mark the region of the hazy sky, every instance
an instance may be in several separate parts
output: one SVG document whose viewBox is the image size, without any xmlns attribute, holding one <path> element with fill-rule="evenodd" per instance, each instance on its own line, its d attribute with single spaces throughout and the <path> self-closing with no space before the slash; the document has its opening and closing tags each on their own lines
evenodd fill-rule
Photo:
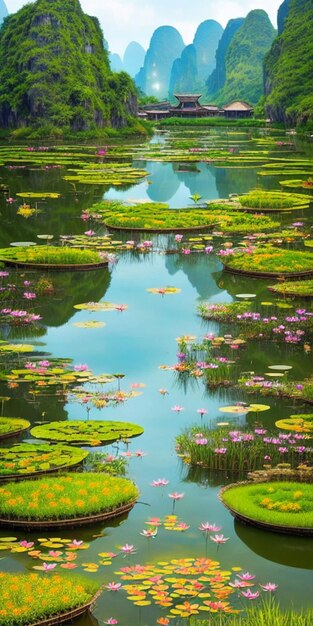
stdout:
<svg viewBox="0 0 313 626">
<path fill-rule="evenodd" d="M 81 0 L 82 7 L 86 12 L 99 18 L 106 38 L 109 42 L 110 50 L 122 54 L 130 40 L 136 40 L 147 48 L 154 29 L 161 25 L 171 25 L 176 27 L 181 33 L 186 44 L 191 43 L 196 29 L 200 22 L 206 19 L 214 19 L 220 22 L 224 28 L 229 18 L 244 16 L 251 10 L 257 8 L 267 10 L 276 29 L 277 23 L 277 10 L 283 0 Z M 26 3 L 25 0 L 5 0 L 9 11 L 14 12 Z"/>
</svg>

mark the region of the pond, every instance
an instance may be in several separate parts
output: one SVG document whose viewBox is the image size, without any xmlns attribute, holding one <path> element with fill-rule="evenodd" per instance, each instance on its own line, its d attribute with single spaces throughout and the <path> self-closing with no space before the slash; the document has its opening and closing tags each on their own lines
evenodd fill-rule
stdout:
<svg viewBox="0 0 313 626">
<path fill-rule="evenodd" d="M 113 522 L 82 529 L 53 531 L 59 537 L 88 541 L 89 548 L 78 553 L 74 575 L 84 573 L 86 563 L 96 564 L 88 576 L 105 584 L 120 580 L 116 573 L 120 568 L 138 564 L 165 562 L 186 557 L 208 557 L 221 562 L 222 568 L 239 567 L 254 574 L 261 583 L 272 581 L 278 585 L 277 597 L 283 607 L 312 607 L 311 585 L 313 564 L 313 547 L 311 539 L 275 534 L 237 523 L 218 498 L 219 488 L 236 480 L 232 472 L 214 471 L 184 464 L 177 454 L 175 438 L 191 425 L 219 427 L 219 423 L 229 422 L 237 429 L 245 427 L 275 429 L 275 422 L 292 414 L 310 412 L 310 406 L 285 398 L 250 396 L 233 387 L 207 388 L 201 379 L 186 380 L 159 366 L 176 364 L 179 350 L 176 339 L 188 335 L 200 338 L 210 333 L 220 336 L 235 330 L 212 321 L 205 321 L 197 313 L 197 306 L 204 301 L 212 304 L 233 302 L 238 294 L 254 294 L 254 308 L 267 301 L 285 302 L 267 291 L 273 280 L 241 277 L 224 272 L 220 257 L 213 254 L 165 254 L 168 238 L 150 234 L 146 237 L 155 244 L 145 253 L 126 250 L 117 253 L 118 260 L 111 266 L 97 271 L 59 274 L 44 273 L 54 288 L 50 295 L 38 295 L 31 304 L 32 311 L 41 314 L 41 333 L 33 336 L 31 327 L 19 334 L 8 325 L 0 326 L 1 340 L 31 344 L 42 359 L 71 359 L 74 364 L 86 364 L 96 374 L 123 372 L 124 378 L 114 381 L 115 388 L 139 392 L 125 402 L 98 409 L 61 394 L 28 394 L 25 384 L 0 383 L 0 395 L 5 398 L 2 415 L 29 420 L 32 425 L 42 421 L 83 420 L 111 420 L 133 422 L 144 428 L 144 434 L 126 443 L 120 442 L 95 450 L 126 455 L 129 476 L 140 488 L 140 499 L 128 516 Z M 240 133 L 215 129 L 208 132 L 184 133 L 180 130 L 154 136 L 150 145 L 130 143 L 117 147 L 114 162 L 123 162 L 123 150 L 134 167 L 148 171 L 148 178 L 126 185 L 87 184 L 64 180 L 86 153 L 90 163 L 99 163 L 98 146 L 69 146 L 67 154 L 75 155 L 61 163 L 64 149 L 30 152 L 27 162 L 14 157 L 14 147 L 0 147 L 1 217 L 0 246 L 5 247 L 14 242 L 39 242 L 38 235 L 51 234 L 57 244 L 60 236 L 83 234 L 90 226 L 81 220 L 81 213 L 103 198 L 131 202 L 167 202 L 172 209 L 195 205 L 191 197 L 198 193 L 204 200 L 227 199 L 230 194 L 242 194 L 256 188 L 279 191 L 281 180 L 298 178 L 290 164 L 286 174 L 277 175 L 274 169 L 263 176 L 269 153 L 279 162 L 304 160 L 303 171 L 311 171 L 312 144 L 295 144 L 285 135 L 258 130 Z M 302 380 L 313 374 L 311 344 L 308 336 L 306 345 L 252 340 L 234 356 L 236 373 L 251 371 L 262 377 L 271 366 L 283 363 L 291 366 L 290 380 Z M 105 591 L 98 600 L 91 616 L 78 621 L 79 626 L 98 626 L 113 616 L 122 624 L 155 624 L 161 612 L 150 606 L 133 606 L 122 590 L 117 593 Z M 149 150 L 185 151 L 189 157 L 191 148 L 180 147 L 186 140 L 192 146 L 206 146 L 240 156 L 246 151 L 257 156 L 259 162 L 229 165 L 201 161 L 201 151 L 197 161 L 164 162 L 160 157 L 149 158 Z M 2 551 L 1 570 L 7 572 L 31 571 L 36 562 L 28 553 Z M 175 532 L 161 526 L 153 539 L 141 534 L 150 518 L 164 518 L 174 510 L 187 529 Z M 270 408 L 262 413 L 226 414 L 219 409 L 243 401 L 266 404 Z M 1 278 L 3 284 L 27 281 L 27 291 L 36 291 L 37 273 L 9 268 L 9 278 Z M 222 546 L 206 540 L 199 528 L 203 522 L 216 523 L 228 540 Z M 128 305 L 126 310 L 100 311 L 77 310 L 73 307 L 80 303 L 103 301 Z M 300 210 L 284 217 L 285 223 L 301 220 L 309 229 L 313 222 L 311 209 Z M 16 213 L 23 200 L 37 209 L 28 219 Z M 17 540 L 35 541 L 46 535 L 12 531 Z M 152 294 L 147 289 L 173 286 L 180 291 L 172 295 Z M 26 192 L 57 193 L 60 197 L 27 199 Z M 101 565 L 99 553 L 118 553 L 111 565 Z M 122 557 L 119 549 L 126 544 L 133 545 L 137 553 Z M 290 307 L 303 306 L 312 311 L 311 301 L 296 300 Z M 99 236 L 106 232 L 98 223 L 90 225 Z M 162 478 L 169 482 L 165 486 L 153 487 L 152 482 Z M 82 327 L 89 321 L 104 322 L 93 328 Z M 185 494 L 175 504 L 168 494 Z M 13 533 L 1 530 L 0 541 Z M 121 240 L 134 239 L 128 232 Z M 263 304 L 265 315 L 272 309 Z M 199 411 L 202 407 L 206 412 L 202 417 Z"/>
</svg>

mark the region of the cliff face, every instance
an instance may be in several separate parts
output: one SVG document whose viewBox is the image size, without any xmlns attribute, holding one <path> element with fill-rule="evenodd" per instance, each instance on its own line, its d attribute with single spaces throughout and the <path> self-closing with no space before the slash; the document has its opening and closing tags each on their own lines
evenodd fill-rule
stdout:
<svg viewBox="0 0 313 626">
<path fill-rule="evenodd" d="M 40 127 L 49 124 L 59 128 L 65 127 L 74 130 L 84 130 L 112 125 L 119 128 L 127 123 L 127 116 L 136 112 L 135 87 L 127 74 L 113 74 L 110 68 L 107 51 L 104 46 L 103 35 L 97 19 L 84 14 L 78 0 L 38 0 L 34 3 L 26 5 L 15 14 L 9 17 L 0 32 L 0 124 L 6 128 L 15 128 L 25 126 Z"/>
<path fill-rule="evenodd" d="M 278 10 L 277 22 L 278 28 L 278 35 L 281 35 L 283 31 L 285 22 L 288 16 L 289 12 L 290 4 L 290 0 L 284 0 L 284 1 Z"/>
<path fill-rule="evenodd" d="M 283 122 L 292 125 L 313 121 L 313 40 L 312 35 L 313 13 L 313 0 L 290 0 L 289 13 L 285 20 L 283 30 L 280 36 L 276 38 L 270 51 L 266 57 L 264 66 L 266 105 L 267 115 L 275 121 Z"/>
<path fill-rule="evenodd" d="M 155 31 L 150 42 L 149 48 L 146 54 L 143 68 L 136 77 L 136 82 L 145 94 L 152 95 L 161 99 L 168 96 L 171 71 L 174 61 L 181 56 L 182 51 L 185 46 L 182 38 L 179 32 L 174 28 L 170 26 L 162 26 Z"/>
<path fill-rule="evenodd" d="M 232 19 L 228 22 L 221 38 L 219 42 L 215 57 L 215 68 L 209 77 L 206 84 L 209 97 L 214 98 L 215 94 L 224 86 L 226 79 L 226 55 L 230 44 L 237 31 L 242 25 L 244 22 L 244 18 L 239 18 L 235 19 Z"/>
<path fill-rule="evenodd" d="M 214 20 L 206 20 L 200 24 L 196 32 L 193 43 L 197 54 L 197 62 L 198 74 L 200 81 L 204 83 L 208 78 L 215 66 L 215 56 L 218 45 L 223 33 L 223 29 L 221 25 Z"/>
<path fill-rule="evenodd" d="M 273 42 L 276 32 L 272 25 L 266 12 L 262 10 L 255 10 L 250 12 L 244 21 L 243 25 L 237 30 L 228 48 L 226 56 L 226 80 L 224 86 L 218 95 L 218 101 L 224 103 L 235 100 L 243 100 L 253 104 L 257 103 L 263 94 L 263 61 Z"/>
<path fill-rule="evenodd" d="M 176 93 L 194 93 L 197 88 L 198 79 L 197 60 L 196 48 L 191 44 L 184 49 L 180 58 L 174 61 L 171 74 L 169 92 L 170 98 Z"/>
<path fill-rule="evenodd" d="M 143 47 L 137 42 L 133 41 L 127 47 L 123 59 L 123 68 L 131 77 L 135 77 L 140 70 L 144 63 L 145 51 Z"/>
</svg>

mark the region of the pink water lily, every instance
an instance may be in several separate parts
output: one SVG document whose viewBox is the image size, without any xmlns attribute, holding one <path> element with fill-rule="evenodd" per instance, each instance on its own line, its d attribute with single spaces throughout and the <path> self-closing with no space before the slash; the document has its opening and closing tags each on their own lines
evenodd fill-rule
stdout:
<svg viewBox="0 0 313 626">
<path fill-rule="evenodd" d="M 24 540 L 19 543 L 19 544 L 21 547 L 29 549 L 33 547 L 34 546 L 34 542 L 28 542 L 25 540 Z"/>
<path fill-rule="evenodd" d="M 44 571 L 49 572 L 47 571 L 52 571 L 57 565 L 57 563 L 47 563 L 43 562 L 43 567 Z"/>
<path fill-rule="evenodd" d="M 61 551 L 55 551 L 51 550 L 50 552 L 49 550 L 49 556 L 51 556 L 53 558 L 57 558 L 61 556 L 62 556 L 63 552 Z"/>
<path fill-rule="evenodd" d="M 121 583 L 115 583 L 114 581 L 109 583 L 108 583 L 105 588 L 111 591 L 115 592 L 121 589 L 122 585 Z"/>
<path fill-rule="evenodd" d="M 183 407 L 179 405 L 174 405 L 171 410 L 175 412 L 179 413 L 184 410 L 184 407 Z"/>
<path fill-rule="evenodd" d="M 210 540 L 219 545 L 220 544 L 222 544 L 229 540 L 230 539 L 223 536 L 225 535 L 221 534 L 221 535 L 216 534 L 215 536 L 210 537 Z"/>
<path fill-rule="evenodd" d="M 251 589 L 246 590 L 248 591 L 242 591 L 241 594 L 246 598 L 249 600 L 253 600 L 259 597 L 259 595 L 260 595 L 258 591 L 252 592 Z"/>
<path fill-rule="evenodd" d="M 139 533 L 143 536 L 147 538 L 155 538 L 157 534 L 157 528 L 150 528 L 147 530 L 144 529 Z"/>
<path fill-rule="evenodd" d="M 152 483 L 150 483 L 150 486 L 154 487 L 158 487 L 165 486 L 169 484 L 169 481 L 167 479 L 163 478 L 158 478 L 160 479 L 155 480 L 154 479 Z"/>
<path fill-rule="evenodd" d="M 276 591 L 276 590 L 278 587 L 278 585 L 274 583 L 269 582 L 264 585 L 260 585 L 263 590 L 271 592 Z"/>
<path fill-rule="evenodd" d="M 212 524 L 208 522 L 204 522 L 199 526 L 199 530 L 203 532 L 219 532 L 221 529 L 222 528 L 216 525 L 217 524 Z"/>
<path fill-rule="evenodd" d="M 134 545 L 131 545 L 127 543 L 125 545 L 121 547 L 121 551 L 123 552 L 125 556 L 128 554 L 134 554 L 136 551 L 134 547 Z"/>
<path fill-rule="evenodd" d="M 242 574 L 238 574 L 238 578 L 240 578 L 242 580 L 247 581 L 255 579 L 255 575 L 252 574 L 248 572 Z"/>
<path fill-rule="evenodd" d="M 78 548 L 82 546 L 84 542 L 82 540 L 78 540 L 74 539 L 69 545 L 68 547 L 73 548 Z"/>
<path fill-rule="evenodd" d="M 119 623 L 115 618 L 112 617 L 107 620 L 103 622 L 105 623 L 103 624 L 114 625 L 115 625 Z"/>
<path fill-rule="evenodd" d="M 175 492 L 171 494 L 168 494 L 169 497 L 175 501 L 177 501 L 183 498 L 185 494 L 183 493 L 179 493 Z"/>
<path fill-rule="evenodd" d="M 198 409 L 197 408 L 197 413 L 200 414 L 200 415 L 202 419 L 203 415 L 207 414 L 208 412 L 206 409 L 202 408 Z"/>
</svg>

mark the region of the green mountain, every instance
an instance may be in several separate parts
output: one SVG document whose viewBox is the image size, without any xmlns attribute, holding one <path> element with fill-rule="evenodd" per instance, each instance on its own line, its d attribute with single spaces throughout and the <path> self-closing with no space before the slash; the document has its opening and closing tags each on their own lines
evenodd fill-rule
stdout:
<svg viewBox="0 0 313 626">
<path fill-rule="evenodd" d="M 228 49 L 237 31 L 244 23 L 244 18 L 238 18 L 236 19 L 232 19 L 228 22 L 221 38 L 219 42 L 215 57 L 215 68 L 209 77 L 206 84 L 209 97 L 214 98 L 217 92 L 224 86 L 226 79 L 226 57 Z"/>
<path fill-rule="evenodd" d="M 144 65 L 135 79 L 138 86 L 146 95 L 154 96 L 160 99 L 168 97 L 170 78 L 173 63 L 175 59 L 179 58 L 185 46 L 182 38 L 178 30 L 171 26 L 161 26 L 155 30 L 152 36 L 148 50 L 145 56 Z"/>
<path fill-rule="evenodd" d="M 39 0 L 26 5 L 16 13 L 7 18 L 0 32 L 0 123 L 3 128 L 38 127 L 64 128 L 79 131 L 112 126 L 118 128 L 126 125 L 130 114 L 135 114 L 137 105 L 134 83 L 126 73 L 115 74 L 111 71 L 101 29 L 97 19 L 84 14 L 78 0 Z"/>
<path fill-rule="evenodd" d="M 175 93 L 194 93 L 197 88 L 198 82 L 197 56 L 195 47 L 192 43 L 184 48 L 180 58 L 175 60 L 173 64 L 170 81 L 169 93 L 171 99 Z"/>
<path fill-rule="evenodd" d="M 288 17 L 285 19 L 282 34 L 275 41 L 265 60 L 265 79 L 266 107 L 267 115 L 275 121 L 280 121 L 291 125 L 313 121 L 313 40 L 312 35 L 313 13 L 313 0 L 290 0 Z"/>
<path fill-rule="evenodd" d="M 145 50 L 137 41 L 131 41 L 128 45 L 125 51 L 123 59 L 123 68 L 131 77 L 135 77 L 140 70 L 144 63 L 145 54 Z"/>
<path fill-rule="evenodd" d="M 242 25 L 235 34 L 228 48 L 225 61 L 226 67 L 226 80 L 224 86 L 219 92 L 217 98 L 218 103 L 224 104 L 231 101 L 238 100 L 243 100 L 253 104 L 257 103 L 263 94 L 264 89 L 263 80 L 263 63 L 265 55 L 270 49 L 275 37 L 276 32 L 272 25 L 266 12 L 262 10 L 253 10 L 247 16 Z"/>
<path fill-rule="evenodd" d="M 284 0 L 284 1 L 278 10 L 277 20 L 278 30 L 278 36 L 279 34 L 280 36 L 283 31 L 286 19 L 287 19 L 289 12 L 290 4 L 290 0 Z"/>
<path fill-rule="evenodd" d="M 198 26 L 193 42 L 197 55 L 197 59 L 198 75 L 201 82 L 204 83 L 215 67 L 215 56 L 218 45 L 223 33 L 223 28 L 216 20 L 206 20 Z"/>
</svg>

